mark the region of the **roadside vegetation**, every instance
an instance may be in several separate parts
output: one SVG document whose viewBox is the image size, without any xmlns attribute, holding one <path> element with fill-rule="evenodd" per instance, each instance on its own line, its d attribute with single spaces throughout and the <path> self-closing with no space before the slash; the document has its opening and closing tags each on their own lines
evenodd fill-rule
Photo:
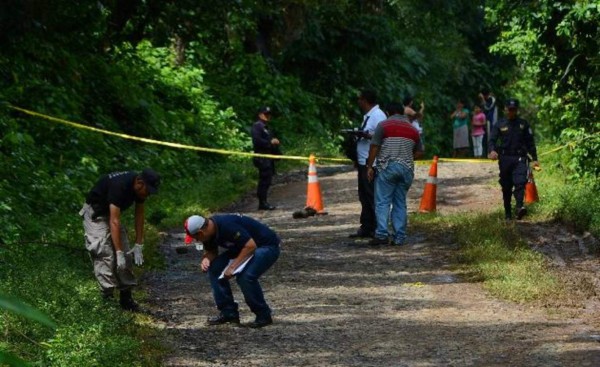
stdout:
<svg viewBox="0 0 600 367">
<path fill-rule="evenodd" d="M 546 303 L 553 299 L 558 299 L 570 296 L 567 284 L 563 283 L 548 266 L 548 260 L 540 253 L 531 248 L 516 222 L 505 222 L 502 207 L 490 214 L 470 213 L 449 216 L 427 215 L 416 215 L 413 219 L 416 228 L 443 228 L 444 233 L 451 233 L 459 249 L 455 262 L 465 270 L 466 276 L 475 281 L 481 281 L 491 294 L 504 299 L 517 302 L 540 301 Z M 590 176 L 573 179 L 575 172 L 567 163 L 573 161 L 573 154 L 577 154 L 577 144 L 570 144 L 542 161 L 542 171 L 535 173 L 535 181 L 540 198 L 540 202 L 529 205 L 528 222 L 554 222 L 578 234 L 588 233 L 600 239 L 600 201 L 598 181 Z M 539 147 L 541 153 L 549 151 L 557 147 L 546 144 Z M 595 255 L 600 254 L 600 247 L 588 249 Z"/>
<path fill-rule="evenodd" d="M 451 152 L 452 127 L 447 117 L 459 97 L 476 104 L 481 88 L 490 88 L 500 102 L 509 95 L 518 96 L 540 139 L 553 145 L 575 140 L 579 143 L 544 161 L 548 174 L 540 174 L 538 184 L 546 196 L 534 214 L 569 222 L 578 230 L 598 232 L 599 123 L 600 89 L 598 83 L 599 1 L 538 2 L 514 5 L 509 1 L 484 2 L 468 0 L 424 2 L 420 0 L 319 2 L 299 1 L 210 2 L 206 1 L 51 2 L 8 0 L 0 6 L 0 295 L 9 295 L 45 313 L 57 326 L 53 329 L 0 308 L 0 359 L 9 354 L 40 366 L 158 366 L 160 331 L 149 329 L 143 317 L 130 315 L 100 301 L 87 255 L 83 250 L 81 222 L 77 214 L 88 190 L 100 175 L 115 170 L 153 168 L 164 178 L 159 194 L 148 201 L 145 256 L 147 269 L 163 266 L 157 250 L 159 232 L 180 226 L 187 214 L 217 210 L 254 187 L 256 174 L 249 158 L 166 148 L 85 131 L 22 114 L 9 107 L 16 106 L 98 128 L 151 139 L 233 151 L 251 151 L 249 131 L 259 105 L 268 104 L 274 109 L 273 127 L 286 155 L 340 156 L 341 128 L 358 127 L 363 115 L 356 106 L 356 95 L 364 87 L 377 91 L 383 104 L 411 95 L 426 104 L 425 133 L 428 154 L 446 156 Z M 490 279 L 517 278 L 536 266 L 537 257 L 527 254 L 516 237 L 503 238 L 498 232 L 489 245 L 507 265 L 502 270 L 492 263 L 480 266 Z M 465 249 L 477 245 L 478 235 L 453 224 Z M 516 293 L 544 296 L 545 290 L 532 291 L 524 283 Z M 479 250 L 473 247 L 463 257 L 476 264 Z M 506 276 L 510 263 L 532 262 Z M 280 162 L 280 170 L 300 167 L 303 162 Z M 491 224 L 495 218 L 471 218 L 465 222 Z"/>
<path fill-rule="evenodd" d="M 457 250 L 454 259 L 456 266 L 462 270 L 463 276 L 472 281 L 482 282 L 485 288 L 489 290 L 494 296 L 516 302 L 525 302 L 542 300 L 547 297 L 552 297 L 560 292 L 559 282 L 546 267 L 546 262 L 543 255 L 529 248 L 526 242 L 522 237 L 514 223 L 506 223 L 503 218 L 503 212 L 498 211 L 489 214 L 475 213 L 468 213 L 444 216 L 436 215 L 415 215 L 411 220 L 411 225 L 417 230 L 429 230 L 436 227 L 439 233 L 444 233 L 446 238 L 442 241 L 445 245 L 456 244 Z"/>
</svg>

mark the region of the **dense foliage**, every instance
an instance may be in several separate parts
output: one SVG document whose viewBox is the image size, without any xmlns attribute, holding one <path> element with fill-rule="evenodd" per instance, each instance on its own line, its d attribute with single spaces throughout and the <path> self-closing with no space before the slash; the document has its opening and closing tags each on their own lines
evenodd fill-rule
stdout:
<svg viewBox="0 0 600 367">
<path fill-rule="evenodd" d="M 557 2 L 549 0 L 519 2 L 505 1 L 490 2 L 487 15 L 490 25 L 500 30 L 500 37 L 497 43 L 491 47 L 493 51 L 507 55 L 513 55 L 522 67 L 518 77 L 522 81 L 515 83 L 514 89 L 525 99 L 534 103 L 540 128 L 546 131 L 551 137 L 561 137 L 563 141 L 577 143 L 570 146 L 573 154 L 568 167 L 574 176 L 579 177 L 587 176 L 597 180 L 600 176 L 600 81 L 598 77 L 600 70 L 600 0 L 574 0 Z"/>
<path fill-rule="evenodd" d="M 129 326 L 127 315 L 115 315 L 115 309 L 103 307 L 96 295 L 90 266 L 81 250 L 81 226 L 77 213 L 87 191 L 102 172 L 153 167 L 164 176 L 160 194 L 148 204 L 148 244 L 156 243 L 158 228 L 178 226 L 187 213 L 215 210 L 252 187 L 255 173 L 249 159 L 160 147 L 84 131 L 27 116 L 5 107 L 9 104 L 104 129 L 147 138 L 236 151 L 251 151 L 248 131 L 259 105 L 270 104 L 275 112 L 273 128 L 283 143 L 284 153 L 325 156 L 339 154 L 340 128 L 357 127 L 362 115 L 355 102 L 359 90 L 367 88 L 377 91 L 382 103 L 401 100 L 406 94 L 426 103 L 424 130 L 428 156 L 450 152 L 452 128 L 447 115 L 458 97 L 476 104 L 480 88 L 490 88 L 501 99 L 510 92 L 519 95 L 538 116 L 536 129 L 550 138 L 562 136 L 582 142 L 563 163 L 573 177 L 598 176 L 597 146 L 598 116 L 598 3 L 590 1 L 491 2 L 488 9 L 475 0 L 350 0 L 330 2 L 307 0 L 262 1 L 252 0 L 200 1 L 185 0 L 77 1 L 7 0 L 0 5 L 0 288 L 49 314 L 58 324 L 56 332 L 0 312 L 0 347 L 41 365 L 102 365 L 109 359 L 112 365 L 134 365 L 133 355 L 144 348 L 139 332 Z M 160 265 L 156 251 L 147 245 L 151 265 Z"/>
</svg>

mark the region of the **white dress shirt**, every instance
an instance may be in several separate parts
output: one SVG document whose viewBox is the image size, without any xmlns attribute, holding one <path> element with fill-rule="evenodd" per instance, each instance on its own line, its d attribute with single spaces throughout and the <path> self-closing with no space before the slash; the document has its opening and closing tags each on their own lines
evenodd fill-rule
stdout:
<svg viewBox="0 0 600 367">
<path fill-rule="evenodd" d="M 363 125 L 366 119 L 366 124 L 362 130 L 372 135 L 375 129 L 380 122 L 384 121 L 387 117 L 385 113 L 379 108 L 379 105 L 375 105 L 374 107 L 363 116 Z M 365 165 L 368 157 L 370 147 L 371 139 L 361 138 L 357 143 L 357 147 L 358 165 Z"/>
</svg>

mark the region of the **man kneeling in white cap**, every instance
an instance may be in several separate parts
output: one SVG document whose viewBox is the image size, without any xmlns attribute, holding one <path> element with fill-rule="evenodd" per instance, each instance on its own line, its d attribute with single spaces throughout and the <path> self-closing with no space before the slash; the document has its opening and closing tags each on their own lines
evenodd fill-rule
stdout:
<svg viewBox="0 0 600 367">
<path fill-rule="evenodd" d="M 277 234 L 267 226 L 249 217 L 238 214 L 223 214 L 207 218 L 197 215 L 190 216 L 184 223 L 186 234 L 190 238 L 186 238 L 186 244 L 191 239 L 201 241 L 204 245 L 204 252 L 201 263 L 201 270 L 208 273 L 215 303 L 220 312 L 218 316 L 207 319 L 209 325 L 218 325 L 228 323 L 240 324 L 238 305 L 234 300 L 230 285 L 229 279 L 235 276 L 238 284 L 250 309 L 256 316 L 255 321 L 247 325 L 253 328 L 258 328 L 266 326 L 272 323 L 271 310 L 264 298 L 263 292 L 259 282 L 259 277 L 269 269 L 278 259 L 280 252 L 280 240 Z M 218 246 L 227 249 L 219 255 Z"/>
</svg>

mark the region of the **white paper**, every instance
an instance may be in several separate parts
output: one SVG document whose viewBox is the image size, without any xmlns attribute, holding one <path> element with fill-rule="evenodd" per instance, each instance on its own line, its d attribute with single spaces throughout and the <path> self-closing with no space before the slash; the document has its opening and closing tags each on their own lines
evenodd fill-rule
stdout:
<svg viewBox="0 0 600 367">
<path fill-rule="evenodd" d="M 242 271 L 253 257 L 253 255 L 252 255 L 236 268 L 236 269 L 233 273 L 234 276 Z M 223 279 L 224 277 L 225 270 L 235 261 L 235 259 L 231 259 L 228 264 L 225 268 L 221 274 L 218 279 Z"/>
</svg>

